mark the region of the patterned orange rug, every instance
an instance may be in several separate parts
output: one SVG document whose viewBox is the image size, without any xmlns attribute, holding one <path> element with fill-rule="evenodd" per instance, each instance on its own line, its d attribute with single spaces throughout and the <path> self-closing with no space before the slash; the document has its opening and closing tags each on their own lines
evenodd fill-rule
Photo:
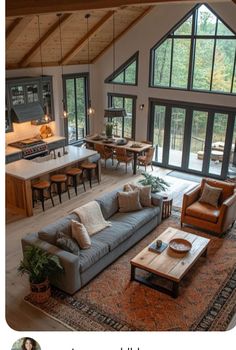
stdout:
<svg viewBox="0 0 236 350">
<path fill-rule="evenodd" d="M 101 273 L 72 297 L 53 288 L 53 295 L 47 304 L 33 306 L 36 307 L 73 330 L 101 331 L 110 330 L 164 331 L 213 330 L 225 330 L 236 310 L 236 229 L 234 228 L 221 239 L 188 227 L 184 227 L 184 231 L 195 233 L 211 239 L 208 250 L 207 258 L 201 257 L 184 278 L 180 286 L 180 296 L 176 299 L 140 284 L 134 281 L 130 283 L 130 260 L 140 251 L 167 228 L 172 227 L 179 228 L 179 213 L 177 209 L 171 218 L 166 220 L 152 232 Z M 33 304 L 28 295 L 25 300 Z"/>
</svg>

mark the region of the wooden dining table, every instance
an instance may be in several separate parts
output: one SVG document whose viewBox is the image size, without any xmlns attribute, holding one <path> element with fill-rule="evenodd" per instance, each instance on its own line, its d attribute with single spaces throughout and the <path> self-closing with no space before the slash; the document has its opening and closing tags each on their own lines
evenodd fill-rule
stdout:
<svg viewBox="0 0 236 350">
<path fill-rule="evenodd" d="M 132 153 L 133 153 L 133 160 L 134 158 L 133 167 L 133 174 L 135 175 L 137 171 L 137 163 L 138 155 L 142 153 L 152 147 L 152 146 L 153 145 L 144 143 L 137 141 L 128 141 L 125 145 L 121 145 L 117 144 L 117 140 L 121 138 L 114 137 L 112 141 L 113 142 L 109 142 L 105 141 L 105 137 L 104 139 L 99 139 L 95 138 L 91 137 L 86 137 L 85 140 L 86 144 L 89 144 L 94 146 L 95 144 L 106 145 L 106 146 L 115 150 L 117 148 L 123 148 Z M 133 144 L 138 144 L 141 146 L 139 147 L 132 147 Z"/>
</svg>

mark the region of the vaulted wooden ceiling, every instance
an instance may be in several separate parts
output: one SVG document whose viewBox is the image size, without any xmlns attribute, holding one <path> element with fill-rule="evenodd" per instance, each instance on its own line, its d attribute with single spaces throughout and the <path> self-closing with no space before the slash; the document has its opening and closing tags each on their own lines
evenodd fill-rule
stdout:
<svg viewBox="0 0 236 350">
<path fill-rule="evenodd" d="M 21 17 L 8 17 L 6 20 L 6 63 L 7 69 L 12 69 L 30 67 L 37 67 L 41 66 L 41 53 L 43 66 L 50 66 L 80 64 L 88 63 L 88 37 L 89 39 L 89 59 L 91 63 L 95 62 L 112 44 L 113 40 L 113 14 L 115 18 L 115 41 L 119 38 L 153 8 L 149 5 L 147 6 L 130 6 L 113 10 L 111 9 L 83 10 L 70 13 L 62 13 L 59 20 L 57 13 L 53 13 L 37 15 L 29 15 Z M 88 25 L 89 30 L 87 33 L 87 21 L 85 16 L 88 12 L 90 14 Z M 61 27 L 61 35 L 62 41 L 60 41 L 60 25 Z"/>
</svg>

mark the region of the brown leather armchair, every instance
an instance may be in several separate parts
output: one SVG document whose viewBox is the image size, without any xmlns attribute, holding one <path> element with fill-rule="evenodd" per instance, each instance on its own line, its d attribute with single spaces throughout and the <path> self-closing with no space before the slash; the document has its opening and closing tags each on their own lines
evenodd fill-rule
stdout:
<svg viewBox="0 0 236 350">
<path fill-rule="evenodd" d="M 208 178 L 202 180 L 201 184 L 195 188 L 184 195 L 183 200 L 181 218 L 181 227 L 183 223 L 199 227 L 200 228 L 211 231 L 219 235 L 223 234 L 231 225 L 233 225 L 236 219 L 236 194 L 235 185 L 227 182 L 210 179 Z M 222 192 L 219 201 L 219 207 L 214 207 L 205 203 L 201 203 L 198 201 L 202 193 L 205 183 L 211 186 L 221 188 Z"/>
</svg>

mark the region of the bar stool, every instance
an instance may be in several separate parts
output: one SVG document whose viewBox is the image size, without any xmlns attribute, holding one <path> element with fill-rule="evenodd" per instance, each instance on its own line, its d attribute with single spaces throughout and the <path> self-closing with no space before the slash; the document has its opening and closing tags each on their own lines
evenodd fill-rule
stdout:
<svg viewBox="0 0 236 350">
<path fill-rule="evenodd" d="M 50 179 L 51 179 L 51 184 L 55 184 L 57 188 L 57 195 L 58 193 L 60 203 L 62 203 L 61 200 L 61 194 L 66 191 L 67 191 L 68 195 L 69 200 L 70 199 L 70 195 L 69 188 L 67 182 L 67 176 L 64 174 L 58 174 L 56 175 L 52 175 Z M 65 184 L 65 191 L 62 191 L 62 184 Z"/>
<path fill-rule="evenodd" d="M 90 188 L 92 188 L 92 174 L 93 170 L 95 170 L 98 182 L 99 183 L 100 183 L 98 169 L 98 164 L 89 162 L 83 162 L 81 166 L 83 170 L 83 172 L 86 171 L 87 173 L 90 185 Z"/>
<path fill-rule="evenodd" d="M 47 190 L 53 206 L 54 208 L 54 203 L 51 192 L 51 186 L 50 182 L 46 181 L 39 181 L 39 182 L 32 184 L 32 191 L 33 207 L 34 209 L 34 204 L 37 199 L 35 201 L 35 194 L 37 194 L 38 192 L 39 199 L 41 202 L 43 211 L 45 211 L 44 204 L 44 200 L 49 198 L 44 195 L 44 191 Z"/>
<path fill-rule="evenodd" d="M 72 178 L 72 182 L 73 184 L 72 186 L 74 187 L 76 195 L 77 197 L 77 188 L 78 184 L 77 180 L 78 174 L 82 182 L 84 189 L 85 193 L 86 191 L 84 180 L 82 175 L 81 177 L 82 173 L 82 170 L 79 168 L 72 168 L 68 170 L 67 169 L 66 173 L 69 178 Z"/>
</svg>

